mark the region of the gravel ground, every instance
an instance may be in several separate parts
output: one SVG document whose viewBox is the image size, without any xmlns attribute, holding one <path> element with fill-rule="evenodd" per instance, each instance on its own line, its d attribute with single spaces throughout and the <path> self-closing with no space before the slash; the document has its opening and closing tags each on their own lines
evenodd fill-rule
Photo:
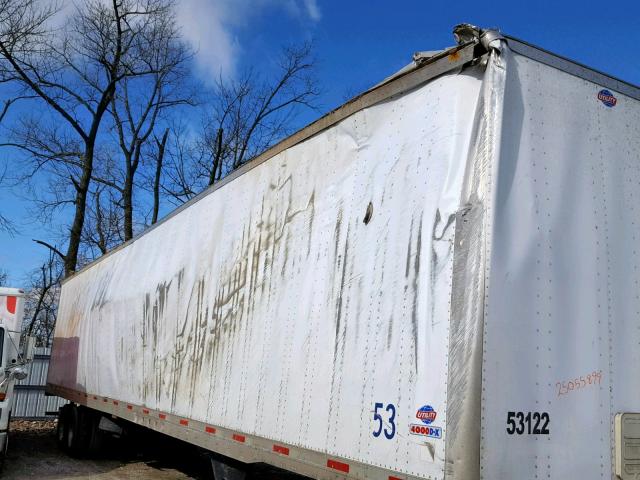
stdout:
<svg viewBox="0 0 640 480">
<path fill-rule="evenodd" d="M 76 480 L 103 479 L 150 479 L 171 480 L 199 478 L 198 473 L 188 464 L 199 459 L 190 458 L 191 462 L 185 462 L 186 458 L 175 455 L 167 457 L 165 452 L 154 458 L 153 452 L 137 452 L 129 457 L 124 455 L 116 449 L 112 449 L 103 459 L 76 459 L 59 450 L 55 441 L 55 422 L 33 422 L 14 420 L 11 424 L 9 451 L 2 472 L 2 479 L 72 479 Z"/>
<path fill-rule="evenodd" d="M 55 421 L 37 422 L 12 420 L 9 444 L 9 452 L 0 476 L 4 479 L 11 480 L 36 478 L 46 480 L 87 480 L 91 479 L 106 480 L 120 480 L 131 479 L 150 480 L 207 479 L 206 475 L 203 471 L 203 460 L 191 446 L 158 435 L 125 446 L 120 442 L 110 447 L 102 459 L 76 459 L 59 450 L 55 441 Z M 266 466 L 256 466 L 248 475 L 247 480 L 305 480 L 304 478 L 274 470 Z"/>
</svg>

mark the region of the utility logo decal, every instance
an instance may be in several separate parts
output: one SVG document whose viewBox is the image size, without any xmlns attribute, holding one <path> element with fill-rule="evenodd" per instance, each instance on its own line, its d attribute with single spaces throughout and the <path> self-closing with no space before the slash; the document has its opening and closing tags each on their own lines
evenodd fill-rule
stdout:
<svg viewBox="0 0 640 480">
<path fill-rule="evenodd" d="M 422 421 L 425 425 L 429 425 L 436 419 L 437 413 L 432 406 L 428 405 L 425 405 L 419 408 L 416 414 L 416 418 Z"/>
<path fill-rule="evenodd" d="M 412 435 L 417 435 L 440 439 L 442 438 L 442 431 L 441 427 L 433 426 L 427 426 L 419 424 L 410 424 L 409 430 Z"/>
<path fill-rule="evenodd" d="M 598 98 L 605 106 L 609 107 L 613 107 L 615 106 L 617 102 L 617 98 L 609 91 L 605 89 L 601 89 L 598 94 Z"/>
</svg>

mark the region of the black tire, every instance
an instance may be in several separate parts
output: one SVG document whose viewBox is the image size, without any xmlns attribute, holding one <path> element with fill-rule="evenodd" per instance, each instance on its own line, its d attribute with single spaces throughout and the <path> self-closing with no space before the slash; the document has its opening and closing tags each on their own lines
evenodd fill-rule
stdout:
<svg viewBox="0 0 640 480">
<path fill-rule="evenodd" d="M 101 455 L 104 450 L 105 440 L 106 434 L 99 429 L 101 414 L 94 414 L 86 417 L 87 433 L 87 455 L 94 457 Z"/>
<path fill-rule="evenodd" d="M 9 441 L 11 434 L 11 425 L 12 411 L 10 411 L 8 417 L 7 428 L 7 432 L 4 446 L 2 452 L 2 460 L 3 464 L 7 456 L 8 450 Z"/>
<path fill-rule="evenodd" d="M 70 404 L 66 417 L 66 435 L 65 450 L 71 455 L 76 456 L 79 444 L 78 440 L 79 434 L 79 415 L 78 408 L 74 405 Z"/>
<path fill-rule="evenodd" d="M 56 432 L 56 441 L 59 448 L 66 451 L 67 441 L 67 427 L 68 405 L 65 405 L 59 409 L 58 422 Z"/>
<path fill-rule="evenodd" d="M 90 453 L 90 442 L 92 435 L 94 426 L 99 415 L 92 410 L 82 406 L 78 407 L 72 404 L 67 415 L 66 438 L 66 450 L 71 456 L 82 457 Z"/>
<path fill-rule="evenodd" d="M 5 438 L 4 447 L 3 445 L 2 450 L 0 453 L 0 473 L 4 467 L 6 461 L 8 449 L 9 437 L 9 431 L 7 431 L 7 434 Z"/>
</svg>

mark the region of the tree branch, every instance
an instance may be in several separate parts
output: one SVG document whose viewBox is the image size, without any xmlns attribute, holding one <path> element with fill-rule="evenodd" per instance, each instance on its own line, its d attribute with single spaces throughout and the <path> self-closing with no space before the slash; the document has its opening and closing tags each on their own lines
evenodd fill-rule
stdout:
<svg viewBox="0 0 640 480">
<path fill-rule="evenodd" d="M 31 239 L 36 243 L 37 243 L 46 247 L 56 254 L 57 255 L 64 261 L 66 260 L 66 256 L 59 250 L 55 247 L 44 241 L 36 239 Z"/>
</svg>

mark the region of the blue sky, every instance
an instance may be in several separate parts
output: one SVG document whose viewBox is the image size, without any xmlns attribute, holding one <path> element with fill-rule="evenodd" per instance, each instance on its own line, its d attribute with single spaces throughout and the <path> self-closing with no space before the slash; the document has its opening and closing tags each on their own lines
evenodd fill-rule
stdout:
<svg viewBox="0 0 640 480">
<path fill-rule="evenodd" d="M 401 1 L 370 0 L 366 2 L 307 0 L 179 0 L 179 19 L 186 37 L 197 49 L 195 73 L 204 81 L 220 74 L 230 78 L 246 67 L 266 68 L 281 45 L 313 38 L 318 60 L 318 74 L 323 93 L 320 100 L 323 112 L 332 109 L 351 96 L 367 88 L 408 63 L 414 51 L 439 49 L 453 44 L 452 27 L 464 21 L 485 27 L 496 26 L 504 32 L 635 84 L 640 84 L 640 2 L 613 2 L 594 4 L 578 1 L 532 2 Z M 20 233 L 12 237 L 0 233 L 0 268 L 8 270 L 13 285 L 21 287 L 27 274 L 42 262 L 47 252 L 30 239 L 48 237 L 43 226 L 31 221 L 27 212 L 30 205 L 20 198 L 20 187 L 12 190 L 0 189 L 2 212 L 16 221 Z M 316 118 L 317 113 L 310 113 L 300 119 L 301 125 Z"/>
</svg>

